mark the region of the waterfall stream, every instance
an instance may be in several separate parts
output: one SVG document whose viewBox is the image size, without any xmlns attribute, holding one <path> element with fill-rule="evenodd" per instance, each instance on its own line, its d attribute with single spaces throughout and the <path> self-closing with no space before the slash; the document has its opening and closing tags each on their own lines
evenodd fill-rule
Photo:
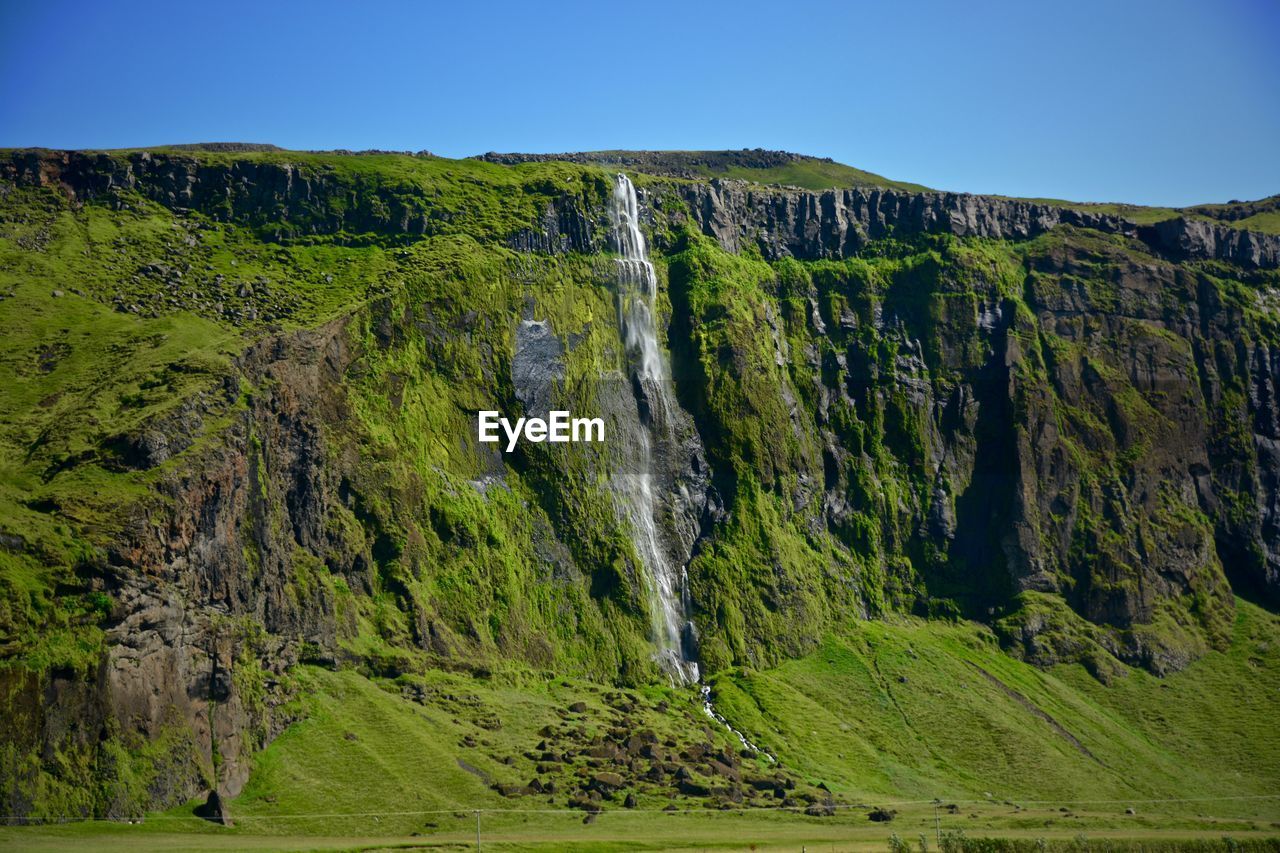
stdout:
<svg viewBox="0 0 1280 853">
<path fill-rule="evenodd" d="M 660 508 L 655 490 L 654 440 L 671 439 L 671 414 L 674 410 L 654 321 L 657 280 L 639 224 L 638 202 L 633 183 L 621 173 L 615 179 L 612 210 L 614 235 L 618 251 L 618 317 L 642 421 L 635 433 L 635 470 L 623 475 L 618 492 L 632 529 L 636 548 L 644 565 L 654 640 L 660 665 L 680 685 L 699 681 L 699 668 L 683 639 L 691 629 L 688 618 L 687 581 L 683 567 L 675 564 L 664 545 L 659 530 Z"/>
<path fill-rule="evenodd" d="M 617 489 L 633 532 L 634 541 L 644 566 L 658 662 L 677 684 L 700 683 L 700 674 L 692 643 L 693 629 L 688 616 L 690 608 L 685 570 L 664 546 L 659 527 L 661 509 L 655 489 L 655 445 L 668 446 L 674 442 L 672 427 L 677 405 L 671 396 L 655 324 L 657 280 L 639 224 L 639 206 L 634 186 L 624 173 L 615 178 L 612 212 L 614 236 L 618 252 L 618 317 L 639 408 L 640 423 L 635 431 L 634 454 L 638 470 L 625 476 Z M 710 686 L 700 685 L 699 694 L 704 713 L 730 731 L 745 748 L 775 762 L 774 756 L 752 743 L 713 707 Z"/>
</svg>

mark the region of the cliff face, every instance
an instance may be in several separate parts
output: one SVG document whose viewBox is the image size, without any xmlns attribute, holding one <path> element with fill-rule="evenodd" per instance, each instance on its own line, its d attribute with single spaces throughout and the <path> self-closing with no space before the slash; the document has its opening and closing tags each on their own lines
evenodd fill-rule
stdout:
<svg viewBox="0 0 1280 853">
<path fill-rule="evenodd" d="M 599 475 L 619 463 L 609 449 L 527 446 L 508 456 L 473 440 L 476 410 L 534 411 L 556 400 L 579 412 L 617 418 L 630 394 L 616 318 L 614 261 L 607 257 L 609 175 L 595 167 L 265 153 L 204 155 L 14 152 L 0 160 L 5 318 L 35 330 L 8 343 L 2 363 L 12 393 L 0 426 L 13 484 L 0 493 L 5 793 L 11 814 L 128 814 L 215 788 L 233 797 L 245 782 L 251 755 L 293 718 L 293 664 L 349 665 L 386 677 L 435 666 L 481 672 L 511 664 L 632 684 L 656 679 L 641 563 Z M 989 622 L 1010 652 L 1042 664 L 1081 659 L 1104 681 L 1130 664 L 1168 673 L 1224 642 L 1236 594 L 1280 604 L 1279 239 L 1188 218 L 1142 227 L 1119 217 L 1015 200 L 900 190 L 805 191 L 663 177 L 640 181 L 681 430 L 661 463 L 667 537 L 687 568 L 703 669 L 770 665 L 809 650 L 831 624 L 898 611 Z"/>
<path fill-rule="evenodd" d="M 1139 238 L 1155 253 L 1174 259 L 1218 259 L 1252 269 L 1280 267 L 1280 235 L 1264 234 L 1182 216 L 1143 226 L 1122 217 L 1063 205 L 978 195 L 869 188 L 818 192 L 761 187 L 743 180 L 685 180 L 675 186 L 693 221 L 731 253 L 754 244 L 770 260 L 786 257 L 811 260 L 854 256 L 870 242 L 891 235 L 934 233 L 1022 241 L 1066 225 Z M 20 185 L 58 186 L 73 197 L 89 199 L 134 191 L 169 208 L 192 208 L 220 218 L 254 223 L 273 239 L 321 235 L 376 235 L 401 241 L 453 231 L 447 224 L 467 211 L 442 209 L 394 172 L 358 174 L 351 178 L 289 162 L 238 160 L 211 163 L 189 158 L 139 152 L 126 157 L 70 152 L 16 152 L 2 165 L 6 179 Z M 512 245 L 525 251 L 590 253 L 602 249 L 606 215 L 594 193 L 566 197 L 550 192 L 538 222 L 509 235 Z M 499 162 L 543 162 L 548 158 L 490 154 Z M 645 158 L 621 158 L 621 166 L 634 161 L 643 169 Z"/>
<path fill-rule="evenodd" d="M 900 422 L 908 447 L 890 447 L 893 464 L 924 473 L 924 483 L 900 483 L 910 505 L 902 550 L 917 568 L 935 563 L 928 590 L 952 590 L 986 608 L 1006 595 L 1028 590 L 1058 593 L 1091 623 L 1131 629 L 1122 641 L 1104 640 L 1113 653 L 1159 670 L 1179 667 L 1197 653 L 1177 640 L 1164 652 L 1141 627 L 1160 621 L 1166 603 L 1189 596 L 1206 609 L 1196 617 L 1220 638 L 1229 604 L 1221 563 L 1241 592 L 1280 602 L 1273 476 L 1276 376 L 1269 316 L 1274 276 L 1278 238 L 1182 218 L 1144 227 L 1116 217 L 1029 202 L 949 194 L 851 190 L 820 193 L 755 188 L 746 183 L 715 181 L 654 190 L 660 212 L 676 196 L 697 228 L 730 251 L 757 250 L 764 259 L 835 260 L 856 257 L 887 238 L 908 242 L 935 234 L 1014 243 L 1011 256 L 965 250 L 966 240 L 937 243 L 943 250 L 920 265 L 887 266 L 887 282 L 855 265 L 782 266 L 771 289 L 764 269 L 756 274 L 776 301 L 755 306 L 757 329 L 769 329 L 780 367 L 770 390 L 789 402 L 789 417 L 810 454 L 800 483 L 824 480 L 827 524 L 835 532 L 859 511 L 850 494 L 851 468 L 868 466 L 865 431 L 854 442 L 837 409 L 848 406 L 859 433 L 881 412 Z M 1004 628 L 1036 658 L 1052 661 L 1056 655 L 1015 620 Z M 1262 286 L 1247 295 L 1221 286 L 1232 275 Z M 729 337 L 735 357 L 749 346 L 745 325 L 742 338 Z M 696 279 L 734 274 L 724 268 L 689 272 Z M 1187 260 L 1230 261 L 1230 267 L 1188 265 Z M 687 332 L 701 338 L 696 315 Z"/>
<path fill-rule="evenodd" d="M 671 286 L 677 306 L 670 346 L 700 364 L 695 389 L 735 377 L 737 398 L 717 400 L 695 390 L 691 405 L 718 437 L 711 441 L 713 466 L 749 477 L 760 473 L 853 555 L 876 554 L 890 606 L 992 619 L 1011 651 L 1043 664 L 1080 658 L 1105 680 L 1113 657 L 1160 672 L 1178 669 L 1224 639 L 1231 621 L 1231 589 L 1274 604 L 1280 594 L 1273 477 L 1275 371 L 1271 338 L 1277 239 L 1184 218 L 1144 227 L 1117 217 L 1028 202 L 947 194 L 852 190 L 815 193 L 715 181 L 654 189 L 655 211 L 675 211 L 731 252 L 758 252 L 770 267 L 712 259 L 686 242 L 676 246 Z M 771 616 L 723 588 L 702 586 L 706 597 L 758 612 L 747 625 L 768 624 Z M 804 588 L 803 575 L 778 562 L 763 586 Z M 778 428 L 747 436 L 739 417 L 744 405 Z M 723 317 L 724 280 L 748 284 L 732 298 L 741 302 Z M 698 312 L 698 290 L 719 290 L 711 312 Z M 746 465 L 723 451 L 745 442 Z M 1251 281 L 1247 295 L 1223 280 Z M 811 607 L 788 616 L 803 625 Z M 839 600 L 830 588 L 813 599 Z M 864 564 L 851 578 L 875 573 Z"/>
<path fill-rule="evenodd" d="M 339 628 L 353 624 L 353 612 L 336 612 L 332 585 L 297 583 L 307 570 L 299 546 L 321 555 L 352 546 L 323 523 L 339 493 L 334 477 L 342 469 L 321 445 L 320 434 L 343 422 L 337 383 L 348 360 L 339 323 L 310 332 L 277 336 L 250 347 L 217 387 L 184 402 L 176 416 L 160 417 L 109 443 L 111 466 L 121 473 L 155 472 L 151 498 L 121 509 L 117 532 L 66 572 L 61 596 L 102 595 L 111 603 L 98 621 L 103 643 L 87 673 L 66 666 L 26 674 L 27 684 L 9 695 L 6 717 L 11 749 L 5 767 L 7 806 L 15 814 L 75 814 L 84 808 L 125 816 L 153 804 L 180 802 L 212 786 L 234 797 L 247 779 L 253 755 L 291 719 L 277 707 L 292 696 L 288 669 L 302 658 L 333 662 Z M 65 765 L 51 796 L 38 765 L 13 761 L 25 751 L 60 756 Z M 344 561 L 341 576 L 355 586 L 370 584 L 367 550 Z M 193 448 L 211 420 L 224 422 L 214 442 Z M 156 743 L 161 751 L 138 760 L 127 751 Z M 14 619 L 5 626 L 13 639 L 17 629 L 41 630 Z M 241 402 L 241 381 L 262 389 Z M 104 765 L 98 753 L 106 745 L 112 761 Z M 98 803 L 87 799 L 93 789 L 105 791 Z M 172 453 L 184 463 L 165 465 Z"/>
<path fill-rule="evenodd" d="M 218 220 L 249 224 L 268 241 L 331 241 L 344 244 L 406 244 L 425 237 L 464 233 L 479 238 L 512 234 L 520 224 L 527 239 L 548 241 L 527 249 L 592 251 L 608 220 L 600 203 L 607 188 L 603 180 L 583 184 L 583 192 L 565 199 L 562 182 L 540 175 L 526 182 L 495 166 L 474 176 L 450 172 L 441 160 L 411 158 L 391 155 L 347 157 L 358 168 L 338 170 L 322 155 L 299 155 L 300 159 L 208 154 L 206 159 L 139 152 L 123 155 L 18 150 L 0 162 L 0 174 L 14 185 L 58 188 L 74 201 L 116 201 L 131 193 L 175 211 L 192 210 Z M 585 209 L 593 209 L 596 220 L 582 219 Z M 505 185 L 505 193 L 491 191 Z"/>
<path fill-rule="evenodd" d="M 741 181 L 713 181 L 681 186 L 680 193 L 693 219 L 705 233 L 716 237 L 726 249 L 735 252 L 754 244 L 768 260 L 789 257 L 809 260 L 853 257 L 871 242 L 891 236 L 937 233 L 1002 240 L 1024 241 L 1065 225 L 1140 239 L 1154 253 L 1174 259 L 1219 259 L 1250 268 L 1274 268 L 1280 264 L 1280 236 L 1238 230 L 1224 225 L 1179 217 L 1142 227 L 1122 217 L 1059 205 L 968 194 L 867 189 L 831 190 L 824 192 L 766 189 Z"/>
</svg>

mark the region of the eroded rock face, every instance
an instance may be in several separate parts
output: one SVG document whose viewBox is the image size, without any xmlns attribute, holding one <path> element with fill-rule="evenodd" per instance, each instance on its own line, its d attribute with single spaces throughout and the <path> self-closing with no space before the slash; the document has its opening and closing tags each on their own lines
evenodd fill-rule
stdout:
<svg viewBox="0 0 1280 853">
<path fill-rule="evenodd" d="M 236 797 L 248 777 L 252 755 L 290 721 L 275 710 L 289 695 L 287 671 L 302 655 L 333 661 L 340 628 L 328 590 L 317 584 L 308 595 L 296 582 L 300 549 L 322 554 L 345 546 L 325 524 L 330 502 L 337 499 L 336 465 L 319 436 L 341 418 L 339 376 L 348 361 L 342 323 L 315 331 L 270 339 L 247 352 L 239 372 L 264 390 L 193 463 L 164 477 L 157 486 L 163 500 L 141 505 L 99 564 L 82 568 L 88 588 L 110 593 L 115 605 L 104 626 L 106 652 L 95 680 L 50 676 L 43 687 L 48 699 L 29 711 L 46 749 L 89 750 L 108 735 L 171 742 L 175 758 L 170 769 L 159 768 L 147 804 L 120 801 L 114 814 L 134 814 L 139 807 L 179 803 L 212 786 L 225 797 Z M 224 398 L 200 400 L 205 416 L 223 416 L 238 397 L 238 383 L 231 383 Z M 367 582 L 368 562 L 357 558 L 334 569 L 348 572 L 353 587 Z M 164 424 L 147 424 L 139 435 L 161 434 Z M 137 464 L 150 467 L 159 462 L 140 456 Z"/>
<path fill-rule="evenodd" d="M 109 155 L 74 152 L 18 152 L 2 167 L 6 178 L 20 184 L 60 187 L 77 199 L 86 200 L 105 197 L 119 191 L 135 191 L 169 208 L 203 209 L 224 217 L 259 223 L 275 223 L 280 234 L 299 228 L 306 233 L 335 234 L 346 229 L 355 232 L 377 231 L 419 235 L 433 233 L 435 226 L 424 207 L 403 201 L 387 204 L 389 188 L 371 184 L 349 196 L 342 188 L 322 175 L 294 165 L 241 160 L 226 164 L 203 164 L 192 157 L 157 155 L 142 151 L 123 160 Z M 341 196 L 341 204 L 328 205 Z"/>
<path fill-rule="evenodd" d="M 188 155 L 136 152 L 124 157 L 86 152 L 26 150 L 13 152 L 0 163 L 0 178 L 18 185 L 57 188 L 78 202 L 117 200 L 122 193 L 133 192 L 173 210 L 199 210 L 216 219 L 252 224 L 273 240 L 320 234 L 343 243 L 390 237 L 403 242 L 459 229 L 451 220 L 468 217 L 474 210 L 441 211 L 418 186 L 377 175 L 343 180 L 326 170 L 284 162 L 237 160 L 226 163 L 207 163 Z M 608 186 L 586 183 L 580 196 L 564 196 L 536 183 L 525 190 L 544 199 L 539 223 L 510 234 L 506 242 L 516 250 L 554 253 L 599 251 L 607 231 L 607 215 L 600 205 Z"/>
<path fill-rule="evenodd" d="M 590 254 L 600 250 L 602 246 L 600 235 L 608 222 L 586 199 L 557 197 L 551 200 L 544 209 L 540 221 L 533 227 L 520 230 L 508 238 L 507 243 L 513 249 L 524 252 L 539 252 L 549 254 L 565 254 L 571 252 Z"/>
<path fill-rule="evenodd" d="M 512 365 L 512 380 L 516 396 L 521 402 L 528 417 L 547 418 L 549 411 L 556 405 L 554 396 L 558 388 L 558 382 L 564 379 L 564 345 L 545 320 L 526 319 L 518 323 L 515 332 L 515 349 Z"/>
<path fill-rule="evenodd" d="M 800 259 L 843 258 L 853 256 L 871 240 L 924 233 L 943 233 L 962 236 L 1025 241 L 1063 224 L 1139 238 L 1153 249 L 1176 258 L 1216 258 L 1251 267 L 1273 268 L 1280 264 L 1280 237 L 1248 232 L 1213 223 L 1177 218 L 1151 226 L 1138 226 L 1122 217 L 1021 200 L 956 193 L 863 189 L 812 191 L 764 188 L 746 181 L 716 180 L 678 185 L 674 189 L 687 205 L 692 219 L 704 233 L 715 237 L 726 249 L 736 252 L 754 244 L 768 260 L 791 256 Z"/>
<path fill-rule="evenodd" d="M 1139 236 L 1151 246 L 1176 258 L 1200 258 L 1224 260 L 1247 267 L 1274 268 L 1280 264 L 1280 237 L 1180 217 L 1138 229 Z"/>
<path fill-rule="evenodd" d="M 897 604 L 942 614 L 954 603 L 974 618 L 998 620 L 1011 649 L 1041 663 L 1079 659 L 1088 646 L 1160 673 L 1176 670 L 1225 640 L 1231 623 L 1233 587 L 1271 602 L 1280 600 L 1274 569 L 1274 358 L 1270 345 L 1240 339 L 1249 321 L 1241 304 L 1225 299 L 1208 271 L 1175 260 L 1193 255 L 1215 260 L 1235 250 L 1172 245 L 1115 220 L 1064 221 L 1058 210 L 1023 202 L 853 191 L 819 194 L 720 185 L 682 187 L 696 223 L 728 249 L 758 248 L 765 257 L 846 258 L 874 236 L 987 235 L 1022 241 L 1041 233 L 1059 235 L 1020 252 L 1014 293 L 978 258 L 974 267 L 936 241 L 941 264 L 895 271 L 893 284 L 871 286 L 854 270 L 831 266 L 823 276 L 762 279 L 759 293 L 737 293 L 744 321 L 724 323 L 723 312 L 690 318 L 687 334 L 704 342 L 693 356 L 704 363 L 717 352 L 726 378 L 776 425 L 744 465 L 786 496 L 802 517 L 821 507 L 826 529 L 855 553 L 878 552 L 895 576 L 887 587 Z M 700 413 L 713 468 L 726 462 L 714 450 L 746 433 L 712 399 Z M 806 597 L 780 564 L 774 608 Z M 1074 615 L 1050 617 L 1027 603 L 1026 594 L 1044 594 Z M 785 308 L 782 335 L 773 331 L 774 301 Z M 1274 263 L 1249 249 L 1242 266 Z M 673 292 L 708 285 L 672 279 Z M 803 355 L 788 358 L 778 338 Z M 705 258 L 686 268 L 699 276 Z M 734 274 L 728 264 L 708 275 Z M 678 263 L 672 276 L 691 275 Z"/>
<path fill-rule="evenodd" d="M 1265 589 L 1275 590 L 1275 501 L 1271 475 L 1252 480 L 1237 469 L 1271 470 L 1275 444 L 1275 358 L 1266 344 L 1247 344 L 1224 360 L 1222 350 L 1243 320 L 1238 309 L 1229 307 L 1194 274 L 1167 264 L 1121 260 L 1110 273 L 1115 296 L 1101 303 L 1073 283 L 1091 275 L 1098 258 L 1082 253 L 1036 260 L 1032 274 L 1061 283 L 1037 288 L 1030 306 L 1046 332 L 1086 347 L 1105 347 L 1125 369 L 1127 383 L 1143 392 L 1171 395 L 1157 420 L 1163 432 L 1141 464 L 1149 467 L 1131 486 L 1143 510 L 1151 510 L 1156 487 L 1172 488 L 1192 505 L 1221 506 L 1210 481 L 1233 492 L 1259 494 L 1257 520 L 1250 531 L 1236 530 L 1218 540 L 1243 538 L 1267 560 L 1249 571 Z M 1168 259 L 1218 259 L 1250 267 L 1273 268 L 1280 264 L 1280 238 L 1184 218 L 1141 227 L 1119 217 L 1018 200 L 956 194 L 857 189 L 821 192 L 763 188 L 745 182 L 716 180 L 677 187 L 695 225 L 733 252 L 755 245 L 766 258 L 848 258 L 876 238 L 932 233 L 1023 241 L 1064 225 L 1131 237 Z M 1014 463 L 1004 475 L 1016 482 L 1012 529 L 1004 543 L 1018 588 L 1059 589 L 1044 568 L 1045 530 L 1033 519 L 1053 517 L 1050 507 L 1062 508 L 1061 485 L 1076 478 L 1052 417 L 1031 410 L 1026 428 L 1007 450 Z M 985 297 L 980 288 L 976 330 L 943 317 L 942 333 L 940 359 L 956 364 L 973 331 L 986 340 L 993 354 L 983 369 L 1008 407 L 1021 392 L 1014 374 L 1025 355 L 1022 344 L 1008 333 L 1013 310 L 993 289 Z M 953 423 L 958 429 L 938 431 L 934 467 L 974 454 L 981 385 L 960 384 L 949 391 L 950 399 L 936 400 L 939 389 L 909 377 L 920 374 L 908 354 L 896 370 L 914 406 L 935 410 L 934 423 Z M 1247 411 L 1232 412 L 1252 423 L 1254 461 L 1217 459 L 1230 472 L 1213 473 L 1213 420 L 1224 391 L 1219 373 L 1225 370 L 1227 380 L 1249 388 Z M 1108 382 L 1079 363 L 1055 362 L 1049 369 L 1054 393 L 1070 406 L 1107 393 Z M 942 486 L 935 494 L 928 525 L 945 539 L 955 536 L 953 513 Z M 858 318 L 842 315 L 829 325 L 815 308 L 810 324 L 819 335 L 837 337 L 856 328 Z M 1194 564 L 1208 558 L 1203 544 L 1165 550 Z M 1065 542 L 1073 515 L 1068 512 L 1048 541 Z M 1150 616 L 1150 608 L 1134 599 L 1125 618 Z M 1133 440 L 1137 424 L 1115 424 L 1120 441 Z M 1111 607 L 1096 598 L 1088 608 L 1099 618 Z M 822 388 L 820 400 L 845 394 L 845 388 Z M 855 353 L 836 354 L 843 371 Z M 902 321 L 878 316 L 871 319 L 880 326 Z M 1168 330 L 1187 345 L 1148 330 Z M 1170 575 L 1163 566 L 1153 576 Z"/>
</svg>

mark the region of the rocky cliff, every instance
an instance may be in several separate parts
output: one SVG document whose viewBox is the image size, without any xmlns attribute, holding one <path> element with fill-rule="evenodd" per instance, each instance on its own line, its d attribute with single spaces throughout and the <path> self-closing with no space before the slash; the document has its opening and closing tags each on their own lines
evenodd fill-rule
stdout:
<svg viewBox="0 0 1280 853">
<path fill-rule="evenodd" d="M 968 194 L 870 189 L 833 190 L 817 192 L 762 188 L 744 181 L 715 180 L 682 186 L 681 194 L 698 226 L 732 252 L 755 244 L 767 259 L 790 257 L 809 260 L 852 257 L 864 250 L 869 242 L 893 236 L 939 233 L 957 236 L 1020 241 L 1035 237 L 1064 225 L 1140 239 L 1155 254 L 1174 259 L 1219 259 L 1251 268 L 1274 268 L 1280 264 L 1280 236 L 1252 232 L 1180 216 L 1150 225 L 1138 225 L 1120 215 L 1092 212 L 1088 208 Z"/>
<path fill-rule="evenodd" d="M 1139 225 L 1121 215 L 1097 212 L 1078 206 L 957 193 L 913 192 L 873 187 L 819 192 L 762 186 L 743 180 L 697 180 L 677 171 L 683 178 L 678 193 L 696 224 L 733 253 L 754 243 L 769 260 L 785 257 L 813 260 L 856 256 L 869 242 L 890 236 L 935 233 L 1008 240 L 1026 240 L 1065 225 L 1138 238 L 1156 253 L 1175 259 L 1217 259 L 1247 267 L 1268 269 L 1280 266 L 1280 236 L 1233 228 L 1214 221 L 1178 216 L 1150 225 Z M 254 223 L 275 239 L 317 235 L 377 235 L 402 241 L 451 231 L 447 223 L 466 211 L 441 209 L 392 172 L 376 171 L 340 179 L 329 170 L 287 162 L 236 160 L 210 163 L 180 156 L 158 156 L 144 150 L 126 157 L 89 153 L 25 151 L 13 153 L 3 165 L 6 179 L 21 185 L 58 186 L 72 196 L 91 199 L 131 190 L 168 207 L 197 209 L 221 218 Z M 551 197 L 536 225 L 515 237 L 515 246 L 529 251 L 598 251 L 605 217 L 600 198 Z M 643 156 L 604 158 L 581 154 L 582 161 L 645 169 L 653 163 Z M 570 155 L 485 155 L 497 163 L 560 162 Z M 758 160 L 745 158 L 748 169 Z"/>
<path fill-rule="evenodd" d="M 600 474 L 619 462 L 607 449 L 524 448 L 509 456 L 473 440 L 476 410 L 530 411 L 556 399 L 583 413 L 615 413 L 627 381 L 608 238 L 609 173 L 589 163 L 498 163 L 257 151 L 83 153 L 22 151 L 0 157 L 1 310 L 17 333 L 4 349 L 3 455 L 10 473 L 0 499 L 5 797 L 11 814 L 130 814 L 213 788 L 233 797 L 247 778 L 250 757 L 297 713 L 291 669 L 299 660 L 390 677 L 436 667 L 483 673 L 511 665 L 634 685 L 656 680 L 641 562 Z M 1236 593 L 1273 606 L 1280 602 L 1279 239 L 1187 215 L 1149 226 L 1076 206 L 890 188 L 813 191 L 664 174 L 636 176 L 652 242 L 675 397 L 695 428 L 664 461 L 668 535 L 687 571 L 703 669 L 770 665 L 809 651 L 832 624 L 901 612 L 989 623 L 1010 653 L 1044 664 L 1080 659 L 1103 681 L 1132 665 L 1169 673 L 1226 641 Z"/>
</svg>

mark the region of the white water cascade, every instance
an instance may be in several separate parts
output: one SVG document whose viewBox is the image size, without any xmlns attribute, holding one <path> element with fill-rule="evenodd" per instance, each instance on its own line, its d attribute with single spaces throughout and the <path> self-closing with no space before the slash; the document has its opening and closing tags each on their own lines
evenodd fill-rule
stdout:
<svg viewBox="0 0 1280 853">
<path fill-rule="evenodd" d="M 653 637 L 660 665 L 679 684 L 698 682 L 698 664 L 686 653 L 682 637 L 688 626 L 687 578 L 682 567 L 674 564 L 659 535 L 658 506 L 654 480 L 654 430 L 664 429 L 669 440 L 673 407 L 655 324 L 656 277 L 639 224 L 637 196 L 632 182 L 623 174 L 616 175 L 612 207 L 614 235 L 618 251 L 618 320 L 640 403 L 649 412 L 636 431 L 636 470 L 624 475 L 617 491 L 633 531 L 635 544 L 646 569 Z"/>
<path fill-rule="evenodd" d="M 663 546 L 657 522 L 659 507 L 655 490 L 654 432 L 659 442 L 671 443 L 675 403 L 671 398 L 655 323 L 656 277 L 639 224 L 638 200 L 633 184 L 624 173 L 615 178 L 612 210 L 614 235 L 619 255 L 618 319 L 636 388 L 637 401 L 648 416 L 641 416 L 636 435 L 634 455 L 638 470 L 622 478 L 617 492 L 633 531 L 635 544 L 646 569 L 653 635 L 659 663 L 677 684 L 694 684 L 700 681 L 699 668 L 683 639 L 691 631 L 686 573 Z M 772 763 L 776 759 L 767 751 L 759 748 L 714 708 L 710 686 L 701 685 L 698 694 L 705 713 L 732 733 L 746 749 L 759 754 Z"/>
</svg>

